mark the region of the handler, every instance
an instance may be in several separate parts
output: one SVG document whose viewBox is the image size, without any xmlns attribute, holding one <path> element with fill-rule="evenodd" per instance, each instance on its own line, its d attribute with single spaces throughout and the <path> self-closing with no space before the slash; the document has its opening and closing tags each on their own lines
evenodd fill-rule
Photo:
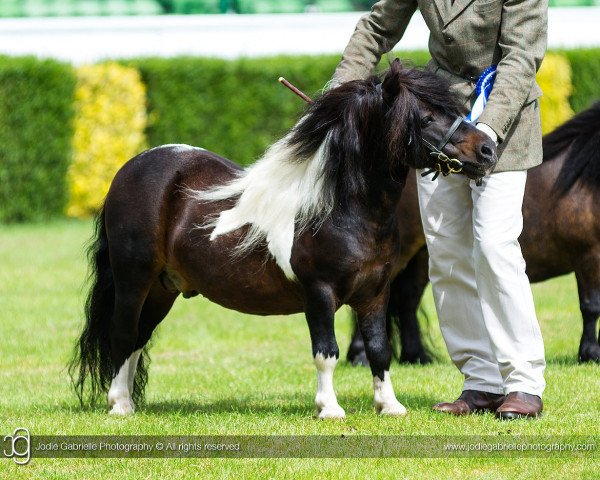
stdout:
<svg viewBox="0 0 600 480">
<path fill-rule="evenodd" d="M 463 415 L 485 410 L 494 411 L 499 418 L 537 417 L 541 413 L 545 363 L 543 342 L 536 316 L 530 287 L 518 239 L 522 229 L 522 206 L 527 170 L 542 162 L 541 130 L 538 98 L 542 93 L 534 78 L 545 53 L 547 28 L 547 0 L 382 0 L 374 5 L 371 12 L 360 20 L 332 80 L 333 84 L 369 77 L 384 53 L 390 51 L 401 38 L 417 6 L 430 30 L 429 48 L 432 59 L 426 67 L 446 79 L 459 99 L 465 115 L 472 109 L 476 81 L 482 72 L 492 65 L 497 65 L 495 83 L 476 126 L 498 143 L 499 162 L 494 172 L 484 178 L 481 187 L 463 175 L 440 176 L 435 180 L 417 173 L 420 210 L 430 257 L 429 273 L 441 330 L 452 360 L 464 376 L 463 392 L 456 401 L 434 405 L 435 410 L 456 415 Z"/>
</svg>

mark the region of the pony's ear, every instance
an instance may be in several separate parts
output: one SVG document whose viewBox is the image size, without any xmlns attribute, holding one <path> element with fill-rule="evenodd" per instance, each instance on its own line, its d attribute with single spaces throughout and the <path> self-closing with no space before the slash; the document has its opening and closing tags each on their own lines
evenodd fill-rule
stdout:
<svg viewBox="0 0 600 480">
<path fill-rule="evenodd" d="M 384 77 L 382 83 L 382 90 L 384 99 L 388 105 L 392 104 L 394 99 L 398 96 L 400 89 L 400 84 L 399 80 L 400 74 L 404 68 L 399 58 L 395 58 L 391 63 L 389 68 Z"/>
</svg>

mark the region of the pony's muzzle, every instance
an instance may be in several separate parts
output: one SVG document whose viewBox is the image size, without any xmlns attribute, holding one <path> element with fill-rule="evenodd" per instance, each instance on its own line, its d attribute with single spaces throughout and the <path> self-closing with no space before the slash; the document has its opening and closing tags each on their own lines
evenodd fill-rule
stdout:
<svg viewBox="0 0 600 480">
<path fill-rule="evenodd" d="M 479 144 L 476 150 L 476 162 L 463 161 L 463 169 L 462 173 L 472 179 L 478 179 L 492 172 L 496 165 L 498 160 L 496 145 L 491 139 L 486 139 Z"/>
</svg>

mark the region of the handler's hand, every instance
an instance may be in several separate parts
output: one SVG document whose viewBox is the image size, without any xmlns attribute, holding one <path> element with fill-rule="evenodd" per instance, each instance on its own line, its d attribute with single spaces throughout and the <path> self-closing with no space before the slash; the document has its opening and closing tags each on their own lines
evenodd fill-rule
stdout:
<svg viewBox="0 0 600 480">
<path fill-rule="evenodd" d="M 496 146 L 498 146 L 497 135 L 493 129 L 488 125 L 484 123 L 476 123 L 476 128 L 485 133 L 495 142 Z"/>
</svg>

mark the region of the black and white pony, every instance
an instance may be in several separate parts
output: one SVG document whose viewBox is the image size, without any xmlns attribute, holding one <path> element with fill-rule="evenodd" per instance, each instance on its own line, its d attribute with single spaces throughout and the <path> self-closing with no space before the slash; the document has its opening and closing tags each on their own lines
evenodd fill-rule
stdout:
<svg viewBox="0 0 600 480">
<path fill-rule="evenodd" d="M 98 218 L 95 242 L 91 250 L 93 281 L 86 307 L 87 320 L 71 368 L 76 391 L 83 402 L 86 380 L 90 378 L 92 398 L 106 389 L 112 414 L 128 414 L 134 411 L 134 400 L 141 398 L 147 377 L 145 347 L 156 326 L 163 320 L 180 294 L 187 298 L 200 294 L 221 305 L 243 312 L 264 315 L 305 312 L 312 343 L 312 352 L 317 371 L 316 407 L 320 418 L 341 418 L 346 416 L 333 391 L 333 372 L 340 355 L 334 332 L 334 313 L 341 305 L 348 304 L 356 311 L 372 372 L 376 410 L 382 414 L 403 415 L 407 410 L 396 400 L 389 373 L 391 354 L 384 321 L 391 278 L 395 277 L 400 253 L 396 211 L 409 167 L 429 167 L 432 158 L 421 142 L 438 143 L 452 126 L 457 129 L 442 148 L 446 155 L 462 159 L 470 176 L 481 177 L 492 169 L 496 161 L 495 145 L 487 136 L 466 123 L 455 123 L 458 111 L 447 85 L 432 73 L 405 68 L 396 60 L 384 76 L 349 82 L 320 96 L 285 138 L 274 144 L 261 159 L 245 171 L 225 158 L 199 148 L 172 145 L 155 148 L 133 158 L 117 173 Z"/>
</svg>

